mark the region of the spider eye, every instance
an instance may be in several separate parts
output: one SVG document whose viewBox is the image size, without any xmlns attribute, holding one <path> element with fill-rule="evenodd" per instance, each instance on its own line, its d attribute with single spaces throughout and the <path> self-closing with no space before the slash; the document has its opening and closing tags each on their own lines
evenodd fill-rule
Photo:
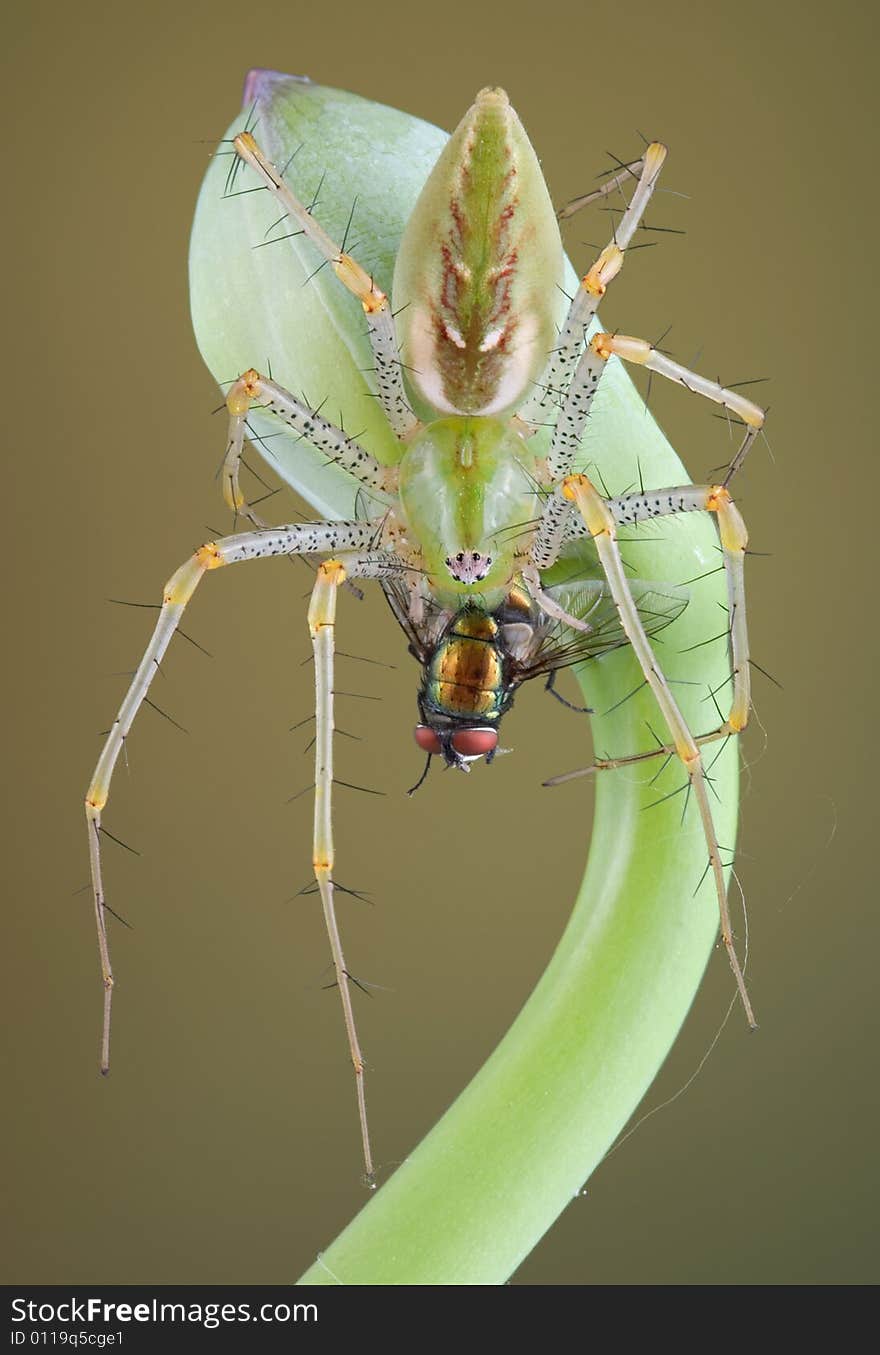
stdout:
<svg viewBox="0 0 880 1355">
<path fill-rule="evenodd" d="M 494 729 L 466 729 L 458 731 L 452 736 L 452 745 L 455 751 L 462 756 L 468 757 L 479 756 L 490 753 L 497 747 L 498 739 L 498 732 Z"/>
<path fill-rule="evenodd" d="M 439 755 L 442 750 L 442 745 L 438 736 L 434 730 L 427 726 L 423 725 L 416 725 L 414 732 L 415 741 L 422 750 L 433 755 Z"/>
</svg>

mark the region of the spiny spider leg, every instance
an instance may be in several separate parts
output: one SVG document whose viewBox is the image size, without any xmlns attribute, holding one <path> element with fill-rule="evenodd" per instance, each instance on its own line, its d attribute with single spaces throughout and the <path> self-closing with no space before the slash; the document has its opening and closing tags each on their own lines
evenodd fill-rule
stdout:
<svg viewBox="0 0 880 1355">
<path fill-rule="evenodd" d="M 572 403 L 571 385 L 589 386 L 585 374 L 577 373 L 573 381 L 572 374 L 585 342 L 587 330 L 608 285 L 622 268 L 625 253 L 647 207 L 667 153 L 666 146 L 653 142 L 647 149 L 641 163 L 641 170 L 632 199 L 614 231 L 612 240 L 602 251 L 582 279 L 545 370 L 539 378 L 534 391 L 518 412 L 523 421 L 536 424 L 546 421 L 550 411 L 557 407 L 564 395 L 568 404 Z M 551 477 L 560 478 L 570 466 Z"/>
<path fill-rule="evenodd" d="M 647 491 L 606 500 L 608 507 L 619 524 L 632 524 L 662 516 L 690 511 L 706 511 L 716 516 L 728 589 L 728 620 L 733 676 L 733 698 L 726 721 L 711 734 L 716 737 L 739 732 L 747 725 L 750 708 L 750 686 L 749 653 L 745 599 L 744 560 L 749 536 L 741 514 L 723 485 L 701 486 L 688 485 L 662 491 Z"/>
<path fill-rule="evenodd" d="M 524 565 L 522 569 L 522 577 L 530 595 L 540 606 L 547 615 L 576 631 L 583 633 L 590 633 L 593 628 L 588 622 L 575 617 L 568 612 L 559 604 L 541 587 L 540 576 L 538 570 L 535 565 L 530 562 Z"/>
<path fill-rule="evenodd" d="M 591 343 L 582 351 L 587 329 L 609 282 L 616 276 L 623 264 L 623 254 L 638 226 L 651 195 L 666 156 L 666 148 L 660 143 L 651 143 L 643 160 L 622 171 L 611 183 L 617 186 L 640 171 L 635 194 L 615 233 L 614 241 L 605 249 L 583 279 L 560 337 L 560 341 L 539 391 L 541 412 L 547 411 L 554 402 L 560 404 L 547 457 L 547 480 L 557 486 L 547 498 L 539 527 L 532 542 L 530 557 L 539 570 L 548 567 L 557 557 L 572 518 L 571 505 L 563 497 L 558 483 L 572 470 L 575 457 L 582 444 L 586 424 L 608 355 Z M 603 189 L 583 201 L 605 195 Z"/>
<path fill-rule="evenodd" d="M 298 400 L 288 390 L 251 368 L 231 386 L 226 398 L 229 420 L 226 454 L 223 465 L 223 488 L 225 503 L 237 513 L 246 507 L 246 503 L 238 482 L 238 472 L 248 412 L 255 402 L 267 412 L 276 415 L 312 444 L 330 461 L 341 467 L 381 498 L 395 494 L 399 475 L 396 467 L 383 465 L 353 438 Z"/>
<path fill-rule="evenodd" d="M 650 645 L 627 581 L 617 541 L 615 517 L 608 504 L 585 475 L 573 475 L 565 481 L 564 491 L 579 511 L 593 540 L 622 625 L 668 727 L 675 752 L 684 766 L 698 806 L 717 894 L 721 934 L 749 1025 L 754 1028 L 756 1023 L 739 961 L 734 946 L 724 874 L 708 795 L 707 784 L 699 747 L 681 712 Z"/>
<path fill-rule="evenodd" d="M 371 345 L 375 361 L 378 397 L 389 423 L 399 440 L 406 441 L 421 425 L 411 406 L 404 387 L 402 367 L 393 318 L 387 296 L 357 261 L 334 242 L 284 182 L 280 173 L 265 155 L 249 132 L 241 132 L 233 141 L 234 149 L 245 162 L 252 167 L 286 212 L 329 263 L 342 283 L 361 303 L 366 317 Z"/>
<path fill-rule="evenodd" d="M 597 332 L 590 341 L 573 380 L 573 388 L 587 369 L 592 373 L 586 408 L 576 428 L 576 437 L 570 446 L 557 443 L 557 433 L 567 415 L 571 391 L 559 416 L 548 461 L 548 474 L 555 480 L 567 472 L 582 433 L 588 407 L 608 359 L 613 355 L 642 366 L 718 404 L 742 421 L 746 428 L 745 435 L 729 466 L 722 484 L 716 488 L 725 490 L 739 469 L 764 423 L 764 411 L 746 397 L 682 366 L 645 341 L 628 336 Z M 586 528 L 557 484 L 545 502 L 541 521 L 531 546 L 531 559 L 539 569 L 545 569 L 556 560 L 565 540 L 585 534 Z M 679 489 L 659 492 L 661 497 L 680 494 Z M 692 508 L 711 508 L 708 504 L 694 502 L 687 505 Z M 565 453 L 554 458 L 553 446 Z M 646 497 L 652 504 L 657 494 L 650 494 Z M 641 496 L 635 495 L 630 497 L 634 503 Z M 682 511 L 670 506 L 665 511 Z"/>
<path fill-rule="evenodd" d="M 600 188 L 571 200 L 557 211 L 557 220 L 565 221 L 593 202 L 609 196 L 625 185 L 631 185 L 638 180 L 644 166 L 644 157 L 623 166 L 619 173 L 608 179 Z"/>
<path fill-rule="evenodd" d="M 365 1101 L 364 1062 L 356 1030 L 349 981 L 335 914 L 333 873 L 334 851 L 332 824 L 335 623 L 337 594 L 340 585 L 348 578 L 382 577 L 401 570 L 401 563 L 388 555 L 347 556 L 322 562 L 318 570 L 309 606 L 308 619 L 314 652 L 316 693 L 315 785 L 313 856 L 313 868 L 319 891 L 332 955 L 336 982 L 340 995 L 356 1084 L 358 1110 L 367 1185 L 374 1186 L 374 1174 Z"/>
<path fill-rule="evenodd" d="M 548 569 L 556 561 L 566 540 L 577 533 L 573 530 L 572 523 L 573 516 L 571 503 L 565 496 L 562 484 L 557 484 L 545 500 L 540 520 L 529 549 L 529 556 L 532 564 L 538 571 Z"/>
<path fill-rule="evenodd" d="M 598 758 L 590 765 L 551 777 L 541 784 L 545 787 L 553 787 L 600 771 L 617 769 L 621 767 L 646 762 L 665 755 L 668 759 L 677 755 L 675 745 L 665 745 L 661 744 L 654 748 L 640 753 L 610 758 Z M 716 730 L 694 738 L 695 743 L 699 746 L 730 736 L 730 732 L 723 725 Z"/>
<path fill-rule="evenodd" d="M 107 802 L 115 765 L 137 714 L 192 595 L 206 573 L 226 565 L 276 555 L 338 551 L 361 552 L 319 567 L 309 617 L 315 650 L 318 735 L 316 745 L 315 871 L 321 895 L 355 1072 L 367 1175 L 372 1173 L 364 1107 L 363 1068 L 352 1017 L 348 979 L 333 911 L 331 809 L 333 707 L 332 694 L 333 626 L 336 588 L 346 578 L 383 578 L 404 568 L 399 558 L 373 548 L 384 520 L 374 521 L 295 524 L 233 535 L 202 546 L 174 573 L 166 585 L 157 625 L 106 739 L 85 799 L 98 944 L 104 992 L 101 1056 L 101 1073 L 109 1072 L 111 1002 L 114 983 L 106 929 L 106 909 L 101 866 L 100 837 L 102 813 Z"/>
<path fill-rule="evenodd" d="M 224 501 L 234 514 L 234 523 L 240 517 L 247 518 L 257 529 L 267 525 L 260 515 L 256 513 L 241 489 L 240 482 L 240 471 L 247 428 L 247 415 L 250 401 L 241 409 L 241 398 L 233 398 L 232 405 L 227 396 L 227 408 L 229 412 L 226 453 L 220 470 L 222 489 Z M 242 379 L 233 384 L 231 392 L 242 387 Z"/>
<path fill-rule="evenodd" d="M 733 697 L 728 715 L 721 725 L 694 739 L 700 745 L 737 734 L 747 726 L 751 703 L 749 653 L 745 598 L 744 564 L 748 535 L 743 519 L 724 485 L 704 486 L 685 485 L 679 487 L 635 493 L 604 500 L 617 524 L 629 525 L 663 516 L 691 511 L 705 511 L 716 514 L 728 591 L 728 622 L 733 682 Z M 591 766 L 551 778 L 545 785 L 555 785 L 595 771 L 611 769 L 677 753 L 675 745 L 660 744 L 657 748 L 642 753 L 596 760 Z M 590 534 L 582 518 L 577 521 L 584 534 Z"/>
<path fill-rule="evenodd" d="M 606 501 L 584 476 L 569 476 L 549 495 L 532 549 L 532 559 L 539 569 L 554 562 L 566 537 L 585 533 L 593 537 L 622 624 L 667 723 L 673 742 L 634 759 L 663 754 L 678 756 L 685 765 L 699 809 L 716 886 L 722 937 L 750 1026 L 756 1025 L 732 937 L 727 897 L 699 745 L 740 731 L 748 721 L 750 689 L 744 586 L 744 557 L 748 538 L 744 523 L 727 489 L 764 422 L 764 411 L 745 397 L 682 367 L 642 340 L 599 333 L 592 338 L 573 380 L 574 386 L 587 368 L 594 373 L 589 400 L 607 361 L 613 354 L 643 365 L 726 408 L 746 424 L 746 434 L 721 485 L 642 492 Z M 616 522 L 632 523 L 663 514 L 699 510 L 716 513 L 728 585 L 730 638 L 733 669 L 734 693 L 730 711 L 722 726 L 697 740 L 691 733 L 655 659 L 627 583 L 616 538 Z M 574 503 L 580 515 L 571 522 L 565 503 Z M 608 759 L 610 766 L 621 765 L 624 759 Z M 560 456 L 554 463 L 554 470 L 566 459 Z"/>
<path fill-rule="evenodd" d="M 693 371 L 676 362 L 645 340 L 619 334 L 597 333 L 591 341 L 590 348 L 605 360 L 613 354 L 628 362 L 641 366 L 679 384 L 689 391 L 704 396 L 739 418 L 746 427 L 746 434 L 727 471 L 722 485 L 726 487 L 741 466 L 751 446 L 764 424 L 765 412 L 747 397 Z"/>
</svg>

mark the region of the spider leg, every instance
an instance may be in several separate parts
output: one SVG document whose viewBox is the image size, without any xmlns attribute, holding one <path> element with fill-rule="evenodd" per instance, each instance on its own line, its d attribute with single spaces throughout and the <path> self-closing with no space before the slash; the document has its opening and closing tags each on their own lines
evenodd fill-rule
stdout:
<svg viewBox="0 0 880 1355">
<path fill-rule="evenodd" d="M 723 564 L 727 580 L 728 602 L 728 627 L 732 662 L 733 698 L 726 722 L 705 736 L 714 738 L 740 732 L 747 724 L 750 708 L 750 670 L 745 595 L 744 561 L 749 536 L 743 518 L 724 484 L 699 486 L 689 485 L 646 491 L 610 498 L 605 501 L 616 522 L 626 526 L 668 515 L 691 511 L 706 511 L 715 515 L 719 532 Z M 573 522 L 571 535 L 590 535 L 582 518 Z"/>
<path fill-rule="evenodd" d="M 701 510 L 714 514 L 717 522 L 728 591 L 728 623 L 733 675 L 733 697 L 726 721 L 711 733 L 714 738 L 740 732 L 747 724 L 750 708 L 750 671 L 745 596 L 744 564 L 748 535 L 743 518 L 724 485 L 698 486 L 689 485 L 660 491 L 641 492 L 607 500 L 608 507 L 617 523 L 630 524 L 674 513 Z"/>
<path fill-rule="evenodd" d="M 746 427 L 745 436 L 729 466 L 723 482 L 725 489 L 740 468 L 755 439 L 763 426 L 765 418 L 764 410 L 738 392 L 722 387 L 719 383 L 694 372 L 671 359 L 645 340 L 619 334 L 597 333 L 592 338 L 590 348 L 603 360 L 613 355 L 645 368 L 675 382 L 689 391 L 709 399 L 737 417 Z"/>
<path fill-rule="evenodd" d="M 226 399 L 229 414 L 226 451 L 220 469 L 223 496 L 226 504 L 233 512 L 233 528 L 239 517 L 246 518 L 256 529 L 266 529 L 268 524 L 247 499 L 241 488 L 240 477 L 249 408 L 253 400 L 260 397 L 249 394 L 260 381 L 259 374 L 251 370 L 232 385 Z M 284 389 L 278 386 L 277 393 L 285 400 L 283 418 L 294 427 L 314 427 L 322 450 L 329 459 L 338 461 L 350 469 L 352 456 L 368 483 L 392 484 L 394 477 L 384 473 L 386 469 L 361 449 L 363 460 L 357 460 L 356 444 L 333 425 L 320 418 L 316 411 L 309 411 Z M 362 600 L 363 592 L 349 578 L 346 582 L 346 589 Z"/>
<path fill-rule="evenodd" d="M 226 398 L 229 420 L 227 450 L 223 465 L 223 490 L 226 503 L 235 512 L 241 512 L 246 504 L 238 483 L 238 471 L 248 412 L 254 404 L 279 417 L 331 461 L 345 470 L 378 496 L 386 498 L 396 492 L 398 475 L 396 467 L 383 465 L 354 439 L 296 398 L 284 388 L 251 368 L 231 386 Z"/>
<path fill-rule="evenodd" d="M 399 440 L 406 441 L 421 425 L 411 406 L 404 387 L 402 367 L 393 318 L 387 296 L 358 262 L 335 243 L 285 183 L 281 174 L 265 155 L 249 132 L 242 132 L 234 139 L 233 146 L 240 157 L 255 170 L 260 179 L 282 206 L 290 220 L 295 223 L 329 263 L 344 286 L 361 302 L 366 318 L 371 345 L 376 365 L 377 393 L 387 419 Z"/>
<path fill-rule="evenodd" d="M 556 620 L 561 622 L 577 632 L 590 633 L 593 629 L 587 622 L 571 615 L 542 588 L 538 571 L 534 564 L 528 563 L 522 568 L 521 575 L 530 595 L 541 607 L 546 614 Z"/>
<path fill-rule="evenodd" d="M 571 503 L 565 495 L 562 484 L 557 484 L 545 500 L 540 520 L 529 548 L 529 555 L 532 565 L 539 571 L 547 569 L 556 562 L 566 540 L 575 535 L 585 534 L 586 528 L 579 532 L 573 525 L 573 521 L 582 526 L 574 517 Z"/>
<path fill-rule="evenodd" d="M 220 473 L 224 501 L 234 514 L 234 523 L 240 517 L 246 518 L 255 528 L 262 528 L 267 525 L 260 515 L 256 513 L 241 489 L 240 474 L 247 423 L 247 415 L 250 402 L 241 409 L 243 391 L 242 379 L 233 385 L 230 395 L 239 388 L 232 402 L 227 396 L 227 408 L 229 412 L 227 441 L 226 450 Z"/>
<path fill-rule="evenodd" d="M 576 514 L 558 482 L 569 473 L 582 437 L 591 402 L 608 359 L 613 355 L 642 366 L 720 405 L 745 425 L 745 435 L 729 466 L 719 490 L 725 490 L 741 467 L 764 422 L 764 411 L 746 397 L 676 363 L 644 340 L 608 333 L 598 333 L 593 336 L 580 361 L 556 425 L 548 458 L 548 476 L 556 486 L 546 498 L 541 519 L 530 548 L 530 558 L 540 571 L 547 568 L 557 559 L 566 540 L 588 533 L 583 520 Z M 663 491 L 663 495 L 689 494 L 692 488 L 688 485 L 683 492 L 678 489 Z M 690 508 L 709 507 L 706 503 L 689 503 Z M 641 497 L 633 494 L 628 500 L 634 503 Z M 728 515 L 719 513 L 719 526 Z M 645 500 L 653 502 L 655 495 L 649 494 Z M 663 511 L 683 511 L 670 506 Z"/>
<path fill-rule="evenodd" d="M 675 745 L 665 745 L 661 744 L 657 747 L 640 753 L 610 758 L 597 759 L 590 765 L 551 777 L 541 784 L 546 787 L 551 787 L 577 779 L 599 771 L 612 770 L 625 766 L 647 762 L 659 756 L 665 756 L 668 760 L 677 755 Z M 699 746 L 730 736 L 732 732 L 727 730 L 723 726 L 704 735 L 695 736 L 694 741 Z"/>
<path fill-rule="evenodd" d="M 721 934 L 749 1025 L 754 1028 L 756 1023 L 733 940 L 724 874 L 709 799 L 706 779 L 699 747 L 684 718 L 653 652 L 631 593 L 618 546 L 615 517 L 608 504 L 585 475 L 573 475 L 566 480 L 564 490 L 583 518 L 594 543 L 623 628 L 669 729 L 672 747 L 685 768 L 699 810 L 718 901 Z"/>
<path fill-rule="evenodd" d="M 592 403 L 607 361 L 613 355 L 637 364 L 719 404 L 746 424 L 745 436 L 729 467 L 723 483 L 727 486 L 740 467 L 763 424 L 764 414 L 758 406 L 740 394 L 685 368 L 645 341 L 622 335 L 597 333 L 592 338 L 579 360 L 556 421 L 547 460 L 548 479 L 554 484 L 571 471 L 575 456 L 580 447 Z M 550 530 L 551 524 L 543 524 L 541 530 Z M 546 542 L 543 549 L 553 548 Z"/>
<path fill-rule="evenodd" d="M 559 335 L 557 344 L 532 394 L 518 412 L 524 422 L 536 424 L 546 421 L 550 412 L 558 406 L 564 393 L 568 391 L 567 403 L 571 402 L 570 386 L 573 371 L 584 346 L 587 330 L 608 285 L 622 268 L 626 251 L 647 207 L 667 153 L 666 147 L 656 142 L 648 146 L 640 164 L 640 171 L 631 201 L 614 231 L 613 239 L 601 252 L 581 281 Z"/>
<path fill-rule="evenodd" d="M 382 578 L 405 567 L 391 554 L 371 549 L 382 527 L 382 519 L 370 522 L 323 522 L 244 532 L 203 545 L 174 573 L 166 585 L 156 627 L 106 739 L 85 798 L 94 905 L 104 996 L 100 1067 L 103 1074 L 109 1071 L 111 1005 L 114 983 L 106 926 L 106 907 L 100 845 L 102 817 L 109 795 L 114 768 L 139 708 L 146 700 L 153 679 L 182 618 L 187 605 L 205 574 L 226 565 L 268 556 L 335 551 L 353 551 L 330 571 L 323 564 L 318 573 L 310 616 L 315 612 L 316 692 L 317 708 L 315 855 L 316 863 L 332 859 L 332 837 L 328 837 L 330 821 L 330 795 L 328 775 L 332 777 L 332 759 L 326 752 L 332 732 L 332 628 L 331 608 L 335 605 L 335 586 L 345 578 Z M 332 887 L 315 866 L 318 879 L 354 1062 L 355 1047 L 347 983 L 332 907 Z M 365 1125 L 361 1069 L 355 1064 L 362 1129 Z M 364 1148 L 368 1174 L 371 1170 L 368 1141 L 364 1133 Z M 331 647 L 328 671 L 326 654 L 328 643 Z"/>
<path fill-rule="evenodd" d="M 633 524 L 655 517 L 687 511 L 708 511 L 716 515 L 728 588 L 729 629 L 733 675 L 733 700 L 726 720 L 712 734 L 716 737 L 741 731 L 747 723 L 750 706 L 750 676 L 745 599 L 744 560 L 749 537 L 742 517 L 732 500 L 728 488 L 764 423 L 765 411 L 744 396 L 694 372 L 673 361 L 643 340 L 621 335 L 596 334 L 588 347 L 605 360 L 613 354 L 645 367 L 710 400 L 736 416 L 747 429 L 722 483 L 708 486 L 686 486 L 641 492 L 608 499 L 607 506 L 617 523 Z M 565 498 L 565 492 L 557 488 L 551 496 L 532 549 L 558 550 L 567 529 L 563 515 L 552 516 L 547 510 L 557 507 Z M 582 514 L 567 528 L 575 534 L 590 530 Z"/>
<path fill-rule="evenodd" d="M 571 200 L 557 211 L 557 219 L 561 221 L 568 219 L 588 205 L 609 196 L 625 185 L 630 186 L 637 182 L 644 166 L 644 157 L 643 157 L 624 166 L 619 173 L 609 178 L 600 188 Z"/>
<path fill-rule="evenodd" d="M 357 1033 L 351 998 L 350 975 L 346 967 L 335 911 L 333 870 L 334 856 L 332 813 L 334 707 L 333 675 L 334 671 L 336 601 L 339 586 L 349 577 L 376 577 L 385 571 L 380 560 L 344 556 L 322 562 L 317 573 L 308 613 L 315 662 L 316 704 L 315 782 L 313 868 L 320 895 L 355 1077 L 358 1111 L 367 1183 L 372 1187 L 374 1174 L 365 1099 L 364 1061 Z"/>
</svg>

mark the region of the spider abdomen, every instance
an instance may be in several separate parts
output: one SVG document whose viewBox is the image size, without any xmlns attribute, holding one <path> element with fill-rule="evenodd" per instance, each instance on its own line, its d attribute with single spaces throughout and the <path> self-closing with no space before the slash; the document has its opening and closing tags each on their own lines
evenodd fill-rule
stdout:
<svg viewBox="0 0 880 1355">
<path fill-rule="evenodd" d="M 497 414 L 513 410 L 532 386 L 555 342 L 555 303 L 562 280 L 562 246 L 556 218 L 537 158 L 519 119 L 502 89 L 482 89 L 442 152 L 421 193 L 404 232 L 395 267 L 393 295 L 399 333 L 411 382 L 421 397 L 440 413 Z"/>
</svg>

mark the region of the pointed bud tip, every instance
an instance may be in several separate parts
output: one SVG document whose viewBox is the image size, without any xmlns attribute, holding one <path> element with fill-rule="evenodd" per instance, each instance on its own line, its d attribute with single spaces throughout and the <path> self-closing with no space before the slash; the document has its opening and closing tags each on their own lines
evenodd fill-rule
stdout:
<svg viewBox="0 0 880 1355">
<path fill-rule="evenodd" d="M 505 90 L 499 87 L 487 86 L 480 90 L 477 95 L 475 100 L 475 104 L 488 103 L 492 102 L 504 105 L 509 105 L 509 98 Z"/>
<path fill-rule="evenodd" d="M 248 108 L 257 101 L 269 97 L 279 83 L 290 81 L 301 83 L 312 83 L 310 77 L 303 75 L 292 75 L 265 68 L 252 68 L 245 78 L 242 101 L 243 107 Z"/>
</svg>

